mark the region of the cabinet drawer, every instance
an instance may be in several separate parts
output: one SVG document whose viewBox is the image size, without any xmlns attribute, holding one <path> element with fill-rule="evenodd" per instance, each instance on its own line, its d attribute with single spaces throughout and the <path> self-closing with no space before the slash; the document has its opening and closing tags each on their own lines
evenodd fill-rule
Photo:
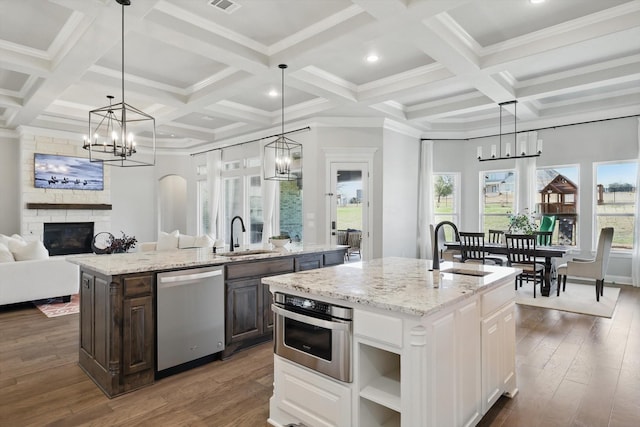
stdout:
<svg viewBox="0 0 640 427">
<path fill-rule="evenodd" d="M 323 266 L 323 254 L 311 254 L 307 255 L 300 256 L 295 258 L 295 271 L 302 271 L 320 268 L 324 267 Z"/>
<path fill-rule="evenodd" d="M 152 293 L 154 279 L 154 275 L 141 275 L 139 276 L 126 276 L 122 278 L 123 289 L 124 297 L 127 298 L 139 296 L 148 295 Z"/>
<path fill-rule="evenodd" d="M 403 327 L 401 319 L 361 310 L 355 309 L 353 324 L 355 334 L 364 337 L 400 348 L 402 347 L 403 337 Z"/>
<path fill-rule="evenodd" d="M 515 292 L 513 282 L 509 282 L 482 295 L 482 317 L 483 317 L 495 311 L 508 302 L 515 299 Z"/>
<path fill-rule="evenodd" d="M 227 264 L 225 269 L 226 271 L 226 278 L 228 280 L 241 278 L 261 276 L 283 273 L 294 272 L 294 262 L 293 258 L 281 258 L 277 259 L 262 261 L 254 261 L 239 263 Z"/>
</svg>

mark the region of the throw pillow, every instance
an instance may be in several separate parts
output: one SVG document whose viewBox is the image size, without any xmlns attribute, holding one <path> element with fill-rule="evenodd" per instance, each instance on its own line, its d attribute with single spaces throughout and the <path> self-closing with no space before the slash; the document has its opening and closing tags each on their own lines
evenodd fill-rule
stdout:
<svg viewBox="0 0 640 427">
<path fill-rule="evenodd" d="M 5 244 L 1 243 L 0 244 L 0 263 L 7 262 L 14 262 L 15 260 L 12 253 L 11 252 Z"/>
<path fill-rule="evenodd" d="M 17 234 L 13 234 L 12 236 L 8 236 L 1 234 L 0 235 L 0 243 L 5 245 L 5 246 L 9 247 L 12 241 L 17 242 L 25 242 L 24 238 L 21 236 Z"/>
<path fill-rule="evenodd" d="M 189 248 L 197 246 L 195 244 L 196 238 L 195 236 L 185 235 L 180 235 L 179 237 L 178 248 L 182 249 L 185 248 Z"/>
<path fill-rule="evenodd" d="M 196 247 L 201 247 L 205 248 L 210 247 L 208 248 L 213 247 L 214 241 L 207 235 L 201 235 L 203 236 L 198 236 L 195 238 L 194 245 Z"/>
<path fill-rule="evenodd" d="M 49 258 L 49 254 L 47 249 L 41 241 L 34 241 L 30 242 L 26 242 L 22 245 L 15 245 L 11 247 L 11 251 L 16 261 L 36 260 L 41 259 L 45 259 Z"/>
<path fill-rule="evenodd" d="M 164 232 L 160 232 L 157 243 L 156 248 L 157 251 L 173 250 L 178 248 L 179 236 L 179 230 L 174 230 L 173 232 L 169 233 Z"/>
</svg>

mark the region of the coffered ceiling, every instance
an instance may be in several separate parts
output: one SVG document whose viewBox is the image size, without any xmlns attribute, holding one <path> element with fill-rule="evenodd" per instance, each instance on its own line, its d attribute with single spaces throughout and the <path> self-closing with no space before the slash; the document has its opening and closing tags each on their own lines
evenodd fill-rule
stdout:
<svg viewBox="0 0 640 427">
<path fill-rule="evenodd" d="M 409 129 L 421 137 L 473 137 L 496 132 L 500 102 L 517 99 L 518 128 L 523 129 L 640 114 L 640 0 L 548 0 L 540 5 L 524 0 L 135 0 L 125 10 L 125 101 L 156 117 L 159 147 L 194 151 L 213 142 L 280 130 L 281 98 L 267 95 L 272 90 L 280 91 L 281 75 L 277 64 L 288 63 L 285 78 L 285 128 L 323 120 L 352 122 L 377 120 Z M 88 111 L 107 104 L 106 94 L 120 99 L 121 35 L 121 6 L 114 0 L 0 0 L 0 128 L 8 133 L 22 125 L 77 132 L 79 141 L 87 130 Z M 379 61 L 367 63 L 366 56 L 375 53 Z"/>
</svg>

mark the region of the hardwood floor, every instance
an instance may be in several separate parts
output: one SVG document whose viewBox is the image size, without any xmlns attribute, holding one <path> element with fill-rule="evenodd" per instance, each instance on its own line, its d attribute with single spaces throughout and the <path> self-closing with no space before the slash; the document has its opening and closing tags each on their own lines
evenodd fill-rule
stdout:
<svg viewBox="0 0 640 427">
<path fill-rule="evenodd" d="M 77 366 L 78 314 L 48 319 L 30 304 L 13 308 L 0 308 L 0 426 L 75 426 L 82 425 L 105 426 L 266 426 L 269 399 L 272 392 L 272 344 L 267 343 L 239 353 L 226 361 L 217 361 L 196 369 L 160 380 L 152 386 L 109 400 Z M 480 422 L 480 426 L 640 426 L 640 288 L 623 287 L 613 319 L 606 319 L 517 305 L 517 381 L 520 393 L 513 399 L 501 398 Z"/>
</svg>

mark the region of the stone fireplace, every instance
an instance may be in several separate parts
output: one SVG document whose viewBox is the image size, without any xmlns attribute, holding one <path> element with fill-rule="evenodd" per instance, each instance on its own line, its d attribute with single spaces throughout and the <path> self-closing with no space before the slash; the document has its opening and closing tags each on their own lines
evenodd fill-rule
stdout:
<svg viewBox="0 0 640 427">
<path fill-rule="evenodd" d="M 104 189 L 99 191 L 93 191 L 70 189 L 35 188 L 34 181 L 34 153 L 40 153 L 87 158 L 87 154 L 82 148 L 82 140 L 73 135 L 58 133 L 54 136 L 42 136 L 45 131 L 29 128 L 23 128 L 20 137 L 21 165 L 21 202 L 20 233 L 27 239 L 45 241 L 45 224 L 60 224 L 93 223 L 92 233 L 107 231 L 111 232 L 111 214 L 110 171 L 109 167 L 104 167 Z"/>
</svg>

